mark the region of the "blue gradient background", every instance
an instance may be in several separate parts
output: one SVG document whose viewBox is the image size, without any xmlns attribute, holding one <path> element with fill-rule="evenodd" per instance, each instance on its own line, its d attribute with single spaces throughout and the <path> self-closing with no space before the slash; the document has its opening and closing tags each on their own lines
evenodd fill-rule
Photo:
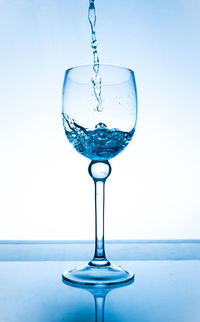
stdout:
<svg viewBox="0 0 200 322">
<path fill-rule="evenodd" d="M 198 0 L 156 1 L 114 1 L 96 0 L 97 18 L 97 33 L 101 62 L 121 65 L 134 69 L 138 88 L 139 110 L 137 129 L 133 141 L 128 148 L 119 156 L 111 161 L 113 172 L 107 183 L 106 210 L 106 239 L 143 239 L 200 238 L 199 226 L 200 200 L 199 202 L 200 162 L 199 136 L 200 94 L 200 4 Z M 88 160 L 77 154 L 68 143 L 65 137 L 61 119 L 61 90 L 65 70 L 72 66 L 91 62 L 90 31 L 87 19 L 88 0 L 27 1 L 0 0 L 0 98 L 1 120 L 0 129 L 1 145 L 0 172 L 1 179 L 0 188 L 1 199 L 0 206 L 1 220 L 0 239 L 92 239 L 94 219 L 93 212 L 93 184 L 87 173 Z"/>
</svg>

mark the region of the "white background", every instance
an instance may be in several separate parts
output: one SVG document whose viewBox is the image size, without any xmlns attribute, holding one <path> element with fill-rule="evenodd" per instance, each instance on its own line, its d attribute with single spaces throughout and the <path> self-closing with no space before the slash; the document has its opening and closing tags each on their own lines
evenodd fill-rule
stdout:
<svg viewBox="0 0 200 322">
<path fill-rule="evenodd" d="M 200 5 L 198 0 L 158 1 L 132 1 L 96 0 L 97 18 L 97 35 L 99 42 L 100 62 L 121 65 L 134 69 L 137 83 L 139 103 L 138 123 L 135 135 L 131 143 L 123 153 L 111 161 L 113 171 L 107 182 L 106 189 L 106 239 L 163 239 L 200 238 L 199 218 L 200 210 L 199 192 L 200 173 L 199 169 L 200 159 L 199 139 L 200 109 Z M 92 239 L 94 235 L 94 200 L 93 183 L 87 172 L 89 161 L 77 153 L 68 143 L 63 131 L 61 117 L 61 91 L 65 69 L 75 65 L 91 63 L 92 57 L 90 47 L 90 31 L 87 16 L 88 1 L 25 0 L 13 1 L 0 0 L 0 113 L 1 117 L 0 132 L 1 145 L 0 172 L 0 239 Z"/>
</svg>

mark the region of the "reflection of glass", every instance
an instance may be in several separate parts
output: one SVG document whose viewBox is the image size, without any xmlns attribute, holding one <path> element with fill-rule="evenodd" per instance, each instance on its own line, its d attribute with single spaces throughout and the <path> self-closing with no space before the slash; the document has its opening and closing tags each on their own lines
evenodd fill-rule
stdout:
<svg viewBox="0 0 200 322">
<path fill-rule="evenodd" d="M 63 281 L 66 285 L 74 287 L 82 288 L 89 291 L 94 297 L 95 305 L 95 322 L 103 322 L 104 320 L 104 310 L 106 295 L 111 291 L 117 288 L 130 285 L 133 281 L 134 280 L 131 280 L 121 285 L 122 284 L 117 284 L 110 286 L 98 286 L 100 285 L 90 287 L 86 285 L 74 284 L 70 283 L 63 278 Z"/>
<path fill-rule="evenodd" d="M 128 144 L 132 138 L 135 130 L 137 115 L 137 103 L 135 79 L 133 71 L 118 66 L 100 65 L 101 88 L 102 108 L 101 112 L 97 111 L 96 106 L 96 100 L 91 81 L 93 67 L 89 65 L 72 68 L 66 71 L 63 88 L 63 105 L 62 109 L 63 123 L 66 135 L 69 141 L 78 152 L 91 160 L 89 167 L 89 173 L 94 181 L 95 187 L 95 230 L 96 234 L 95 243 L 95 251 L 94 258 L 85 266 L 67 271 L 62 274 L 64 279 L 73 283 L 92 285 L 111 285 L 117 283 L 123 283 L 133 279 L 134 275 L 120 267 L 111 264 L 107 259 L 105 255 L 104 244 L 104 188 L 105 182 L 111 172 L 111 167 L 108 160 L 119 154 Z"/>
</svg>

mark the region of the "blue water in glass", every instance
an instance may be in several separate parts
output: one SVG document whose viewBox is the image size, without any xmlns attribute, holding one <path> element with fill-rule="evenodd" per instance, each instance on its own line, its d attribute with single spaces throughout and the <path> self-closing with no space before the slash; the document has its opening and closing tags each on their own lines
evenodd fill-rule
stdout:
<svg viewBox="0 0 200 322">
<path fill-rule="evenodd" d="M 99 123 L 96 125 L 94 130 L 89 130 L 77 124 L 74 120 L 69 118 L 66 114 L 63 113 L 63 124 L 67 138 L 73 146 L 78 152 L 91 160 L 107 160 L 112 158 L 119 154 L 129 143 L 134 133 L 134 129 L 130 132 L 125 132 L 115 128 L 113 129 L 108 129 L 104 123 Z"/>
</svg>

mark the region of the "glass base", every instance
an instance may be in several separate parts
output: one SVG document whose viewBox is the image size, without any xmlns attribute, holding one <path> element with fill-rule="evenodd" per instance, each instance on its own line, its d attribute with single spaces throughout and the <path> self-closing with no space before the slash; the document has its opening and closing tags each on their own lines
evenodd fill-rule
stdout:
<svg viewBox="0 0 200 322">
<path fill-rule="evenodd" d="M 106 265 L 95 265 L 91 262 L 86 265 L 80 267 L 76 269 L 71 269 L 67 271 L 64 272 L 62 276 L 63 280 L 76 285 L 95 286 L 99 285 L 100 286 L 105 286 L 126 283 L 134 280 L 134 274 L 125 270 L 118 266 L 112 264 L 108 262 L 108 264 Z"/>
</svg>

